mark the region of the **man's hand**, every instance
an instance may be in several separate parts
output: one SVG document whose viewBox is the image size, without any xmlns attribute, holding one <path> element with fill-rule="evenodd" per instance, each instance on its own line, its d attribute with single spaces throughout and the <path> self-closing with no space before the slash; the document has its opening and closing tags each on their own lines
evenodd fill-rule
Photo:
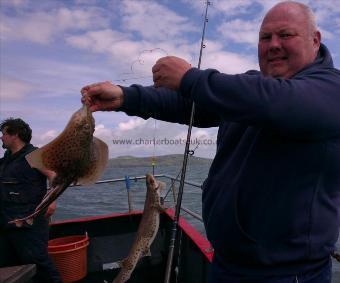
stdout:
<svg viewBox="0 0 340 283">
<path fill-rule="evenodd" d="M 86 86 L 81 89 L 82 98 L 81 101 L 87 105 L 92 112 L 97 111 L 110 111 L 115 110 L 122 106 L 123 102 L 123 91 L 119 86 L 115 85 L 110 82 L 106 81 L 107 82 L 101 82 L 93 84 Z"/>
<path fill-rule="evenodd" d="M 192 67 L 189 63 L 182 59 L 177 57 L 171 56 L 160 58 L 152 68 L 154 85 L 156 87 L 165 87 L 174 90 L 178 90 L 180 86 L 181 81 L 184 75 Z"/>
</svg>

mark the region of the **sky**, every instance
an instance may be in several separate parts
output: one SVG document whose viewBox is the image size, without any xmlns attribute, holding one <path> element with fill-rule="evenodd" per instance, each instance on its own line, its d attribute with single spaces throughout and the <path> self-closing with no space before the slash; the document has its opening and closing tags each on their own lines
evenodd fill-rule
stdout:
<svg viewBox="0 0 340 283">
<path fill-rule="evenodd" d="M 48 143 L 61 133 L 72 114 L 81 107 L 80 90 L 83 86 L 100 81 L 107 81 L 124 86 L 133 84 L 152 85 L 151 67 L 161 57 L 171 55 L 181 57 L 197 67 L 204 19 L 205 1 L 199 0 L 157 0 L 152 1 L 136 0 L 0 0 L 0 121 L 9 117 L 21 118 L 30 124 L 33 131 L 32 143 L 40 147 Z M 257 42 L 259 26 L 266 11 L 280 1 L 272 0 L 212 0 L 208 10 L 208 15 L 201 69 L 215 68 L 222 72 L 230 74 L 242 73 L 252 69 L 259 69 L 257 59 Z M 187 126 L 172 124 L 151 119 L 145 120 L 118 112 L 95 112 L 94 116 L 96 123 L 95 135 L 108 143 L 110 157 L 130 155 L 135 156 L 144 156 L 161 155 L 184 152 L 184 142 L 187 132 Z M 306 0 L 301 2 L 309 5 L 315 13 L 319 28 L 322 34 L 322 41 L 331 51 L 336 69 L 340 67 L 340 0 Z M 195 149 L 195 156 L 213 158 L 216 149 L 215 145 L 217 128 L 201 129 L 193 128 L 191 149 Z M 5 152 L 0 148 L 0 157 Z"/>
</svg>

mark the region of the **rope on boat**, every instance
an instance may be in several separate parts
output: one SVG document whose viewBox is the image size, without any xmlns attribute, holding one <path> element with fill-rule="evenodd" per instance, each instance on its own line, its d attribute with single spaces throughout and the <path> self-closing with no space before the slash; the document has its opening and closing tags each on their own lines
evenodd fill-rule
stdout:
<svg viewBox="0 0 340 283">
<path fill-rule="evenodd" d="M 125 178 L 125 184 L 127 192 L 128 202 L 128 207 L 130 213 L 133 210 L 132 205 L 131 196 L 130 192 L 131 186 L 130 179 L 128 175 L 126 175 Z"/>
<path fill-rule="evenodd" d="M 179 218 L 181 209 L 181 205 L 183 193 L 184 184 L 186 172 L 188 157 L 190 153 L 190 148 L 189 150 L 190 145 L 191 133 L 193 125 L 195 110 L 195 104 L 196 103 L 192 102 L 190 119 L 188 129 L 185 149 L 184 156 L 181 173 L 181 177 L 180 182 L 178 195 L 176 204 L 176 208 L 173 223 L 168 255 L 165 276 L 164 283 L 170 283 L 171 272 L 174 254 L 175 247 L 175 243 L 178 236 L 177 234 Z M 209 4 L 210 6 L 210 1 L 206 1 L 204 21 L 201 40 L 200 51 L 198 65 L 198 69 L 200 69 L 203 50 L 206 47 L 204 43 L 206 25 L 208 21 L 207 15 L 208 9 Z"/>
</svg>

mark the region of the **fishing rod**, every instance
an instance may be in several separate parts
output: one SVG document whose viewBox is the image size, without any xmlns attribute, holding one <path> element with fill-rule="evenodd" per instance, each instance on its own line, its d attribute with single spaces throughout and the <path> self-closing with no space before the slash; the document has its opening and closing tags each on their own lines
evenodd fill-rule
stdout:
<svg viewBox="0 0 340 283">
<path fill-rule="evenodd" d="M 191 134 L 193 125 L 195 110 L 195 103 L 192 101 L 190 118 L 188 127 L 184 157 L 182 165 L 181 176 L 178 195 L 176 204 L 176 208 L 172 228 L 172 230 L 167 261 L 164 283 L 169 283 L 170 281 L 172 265 L 174 254 L 175 244 L 177 236 L 178 225 L 181 208 L 182 199 L 185 179 L 188 157 L 190 152 L 189 148 L 190 146 Z M 207 17 L 208 7 L 210 5 L 210 1 L 207 0 L 206 3 L 204 21 L 202 34 L 201 41 L 199 58 L 198 63 L 198 69 L 200 69 L 203 50 L 205 47 L 204 42 L 206 26 L 208 19 Z"/>
</svg>

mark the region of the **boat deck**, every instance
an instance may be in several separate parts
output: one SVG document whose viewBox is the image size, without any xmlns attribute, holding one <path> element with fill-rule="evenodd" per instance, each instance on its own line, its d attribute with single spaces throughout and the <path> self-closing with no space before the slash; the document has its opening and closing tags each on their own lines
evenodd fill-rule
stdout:
<svg viewBox="0 0 340 283">
<path fill-rule="evenodd" d="M 120 269 L 113 269 L 105 270 L 105 267 L 126 257 L 130 249 L 141 218 L 142 212 L 133 212 L 125 214 L 117 214 L 101 217 L 93 217 L 55 223 L 51 225 L 50 239 L 71 235 L 81 235 L 88 234 L 90 241 L 88 248 L 87 260 L 88 264 L 88 276 L 80 282 L 112 282 Z M 181 238 L 181 245 L 180 251 L 175 253 L 171 282 L 194 283 L 200 283 L 207 282 L 208 271 L 212 256 L 212 252 L 209 242 L 201 235 L 189 224 L 182 218 L 179 223 Z M 170 233 L 172 225 L 173 210 L 169 209 L 166 213 L 161 214 L 160 228 L 154 241 L 151 247 L 151 256 L 142 258 L 137 265 L 129 282 L 163 282 L 166 267 L 170 238 Z"/>
</svg>

